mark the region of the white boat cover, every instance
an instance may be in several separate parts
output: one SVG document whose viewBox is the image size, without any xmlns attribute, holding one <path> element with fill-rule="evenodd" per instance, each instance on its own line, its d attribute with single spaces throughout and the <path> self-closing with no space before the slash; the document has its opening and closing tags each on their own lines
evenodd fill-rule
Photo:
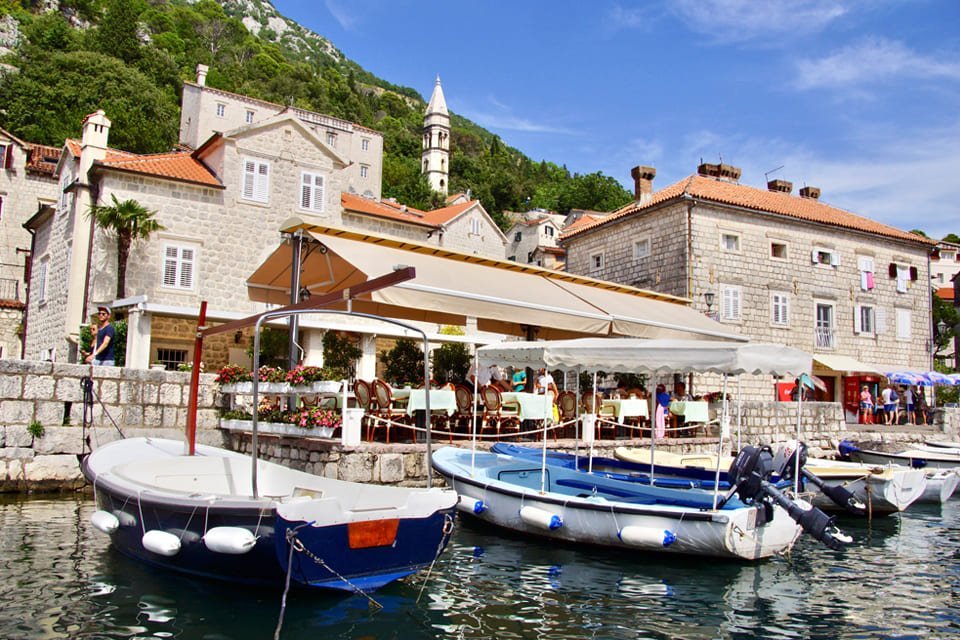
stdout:
<svg viewBox="0 0 960 640">
<path fill-rule="evenodd" d="M 534 342 L 510 341 L 477 348 L 477 355 L 481 366 L 492 364 L 529 367 L 545 366 L 551 369 L 591 372 L 595 371 L 639 373 L 683 373 L 710 372 L 734 375 L 745 374 L 767 374 L 781 376 L 797 376 L 811 371 L 812 359 L 811 355 L 795 348 L 774 344 L 748 344 L 713 341 L 666 339 L 652 340 L 610 337 Z"/>
</svg>

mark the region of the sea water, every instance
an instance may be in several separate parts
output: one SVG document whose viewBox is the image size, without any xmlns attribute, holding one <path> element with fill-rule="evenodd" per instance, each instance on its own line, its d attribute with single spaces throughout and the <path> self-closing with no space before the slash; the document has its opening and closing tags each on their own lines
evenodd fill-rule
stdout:
<svg viewBox="0 0 960 640">
<path fill-rule="evenodd" d="M 573 547 L 502 534 L 492 529 L 460 520 L 449 547 L 430 570 L 365 597 L 306 590 L 291 591 L 283 608 L 282 590 L 244 588 L 156 570 L 120 555 L 88 521 L 94 507 L 89 497 L 7 497 L 0 499 L 0 639 L 91 638 L 268 639 L 274 637 L 309 640 L 337 638 L 825 638 L 943 638 L 960 636 L 960 500 L 942 506 L 915 506 L 903 514 L 872 521 L 842 519 L 841 525 L 855 540 L 845 551 L 834 552 L 806 537 L 788 555 L 756 563 L 673 557 Z"/>
</svg>

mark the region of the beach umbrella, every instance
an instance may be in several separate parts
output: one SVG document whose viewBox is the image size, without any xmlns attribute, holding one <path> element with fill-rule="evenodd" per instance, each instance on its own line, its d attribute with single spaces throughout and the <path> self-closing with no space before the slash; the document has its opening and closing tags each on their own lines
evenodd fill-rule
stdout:
<svg viewBox="0 0 960 640">
<path fill-rule="evenodd" d="M 907 371 L 891 371 L 884 374 L 885 376 L 891 383 L 899 385 L 916 385 L 929 384 L 925 378 L 919 374 Z"/>
<path fill-rule="evenodd" d="M 951 384 L 952 386 L 956 386 L 960 385 L 960 374 L 954 373 L 952 374 L 946 374 L 946 377 L 952 381 Z"/>
<path fill-rule="evenodd" d="M 957 384 L 949 375 L 936 371 L 929 371 L 924 374 L 924 377 L 928 380 L 931 385 L 936 385 L 949 386 Z"/>
</svg>

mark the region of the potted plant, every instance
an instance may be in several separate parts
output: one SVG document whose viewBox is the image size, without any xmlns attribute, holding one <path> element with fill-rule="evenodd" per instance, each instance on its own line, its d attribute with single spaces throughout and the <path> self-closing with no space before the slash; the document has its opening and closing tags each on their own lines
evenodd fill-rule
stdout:
<svg viewBox="0 0 960 640">
<path fill-rule="evenodd" d="M 242 366 L 231 364 L 219 369 L 216 376 L 215 381 L 221 385 L 221 391 L 225 393 L 238 392 L 252 392 L 251 372 Z"/>
<path fill-rule="evenodd" d="M 283 368 L 268 366 L 260 366 L 258 373 L 258 388 L 260 392 L 269 393 L 286 393 L 290 391 L 290 386 L 286 379 L 287 372 Z"/>
<path fill-rule="evenodd" d="M 305 386 L 313 393 L 334 393 L 340 390 L 341 385 L 341 381 L 335 378 L 333 372 L 327 368 L 323 368 L 309 365 L 299 365 L 287 373 L 285 379 L 291 385 L 300 387 Z"/>
</svg>

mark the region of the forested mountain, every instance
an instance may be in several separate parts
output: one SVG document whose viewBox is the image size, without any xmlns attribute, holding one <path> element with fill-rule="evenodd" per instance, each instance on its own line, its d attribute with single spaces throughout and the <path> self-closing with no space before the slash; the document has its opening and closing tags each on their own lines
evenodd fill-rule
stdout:
<svg viewBox="0 0 960 640">
<path fill-rule="evenodd" d="M 420 173 L 421 130 L 426 103 L 417 91 L 381 80 L 348 59 L 327 40 L 278 14 L 269 2 L 257 0 L 202 0 L 193 3 L 177 0 L 0 0 L 0 51 L 8 51 L 0 61 L 0 126 L 27 141 L 60 146 L 65 137 L 78 137 L 83 116 L 101 107 L 113 121 L 110 145 L 139 153 L 169 150 L 177 141 L 180 96 L 183 81 L 193 79 L 197 63 L 209 64 L 208 86 L 340 117 L 380 131 L 385 135 L 383 195 L 426 210 L 439 203 Z M 534 162 L 490 132 L 452 113 L 450 192 L 471 190 L 503 228 L 507 223 L 502 212 L 540 207 L 563 213 L 572 208 L 611 210 L 632 198 L 615 179 L 598 173 L 578 176 L 551 162 Z"/>
</svg>

